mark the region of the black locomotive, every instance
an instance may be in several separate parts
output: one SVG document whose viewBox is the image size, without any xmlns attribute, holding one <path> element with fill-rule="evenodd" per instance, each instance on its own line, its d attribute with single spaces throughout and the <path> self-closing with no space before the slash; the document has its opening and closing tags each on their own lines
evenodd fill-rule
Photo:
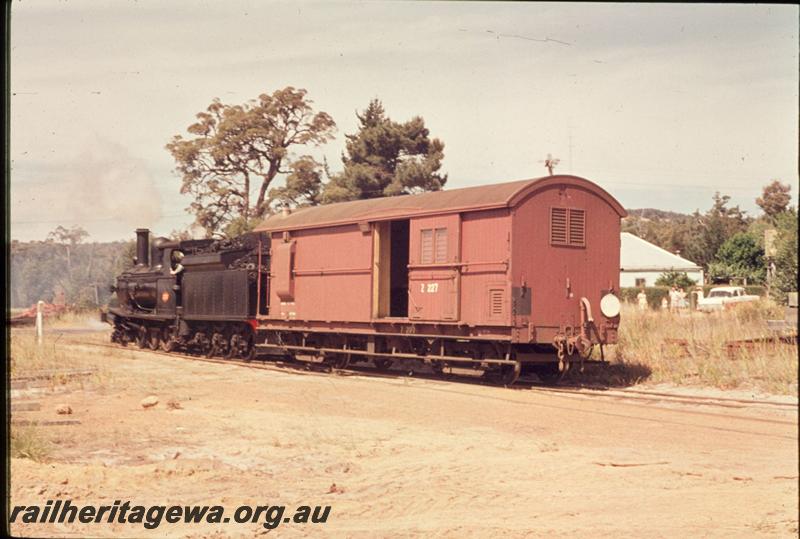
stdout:
<svg viewBox="0 0 800 539">
<path fill-rule="evenodd" d="M 151 242 L 149 229 L 137 229 L 136 259 L 134 267 L 120 275 L 111 290 L 117 294 L 106 315 L 106 321 L 113 325 L 112 341 L 125 345 L 133 341 L 141 348 L 161 349 L 168 352 L 178 349 L 210 356 L 216 355 L 249 359 L 255 355 L 255 331 L 258 306 L 267 304 L 266 276 L 258 277 L 259 268 L 269 269 L 270 238 L 265 234 L 249 233 L 230 240 L 199 240 L 175 241 L 160 237 Z"/>
</svg>

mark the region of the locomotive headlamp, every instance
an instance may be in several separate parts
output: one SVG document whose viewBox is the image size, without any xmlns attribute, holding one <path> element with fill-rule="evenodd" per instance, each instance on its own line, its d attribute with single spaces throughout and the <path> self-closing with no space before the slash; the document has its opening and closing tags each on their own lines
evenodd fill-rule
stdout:
<svg viewBox="0 0 800 539">
<path fill-rule="evenodd" d="M 618 297 L 612 293 L 608 293 L 601 298 L 600 305 L 600 309 L 603 315 L 608 318 L 614 318 L 620 314 L 621 305 Z"/>
</svg>

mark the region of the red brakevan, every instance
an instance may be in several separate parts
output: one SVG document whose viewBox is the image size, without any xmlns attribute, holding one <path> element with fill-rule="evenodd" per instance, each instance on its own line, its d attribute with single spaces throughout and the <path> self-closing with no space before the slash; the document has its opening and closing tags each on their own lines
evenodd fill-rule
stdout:
<svg viewBox="0 0 800 539">
<path fill-rule="evenodd" d="M 611 195 L 591 181 L 566 174 L 542 178 L 412 195 L 372 199 L 305 208 L 268 217 L 256 230 L 270 234 L 271 248 L 268 301 L 260 308 L 259 327 L 268 345 L 282 344 L 300 352 L 315 349 L 322 353 L 345 350 L 361 359 L 414 356 L 434 362 L 458 363 L 457 358 L 479 365 L 490 365 L 493 360 L 515 365 L 544 362 L 543 353 L 554 362 L 585 351 L 593 345 L 615 343 L 619 312 L 620 219 L 627 213 Z"/>
</svg>

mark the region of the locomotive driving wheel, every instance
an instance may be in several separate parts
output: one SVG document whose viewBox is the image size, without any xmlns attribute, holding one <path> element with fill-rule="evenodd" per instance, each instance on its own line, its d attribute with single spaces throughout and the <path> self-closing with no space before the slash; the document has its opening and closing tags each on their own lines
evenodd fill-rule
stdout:
<svg viewBox="0 0 800 539">
<path fill-rule="evenodd" d="M 170 334 L 169 328 L 165 328 L 162 335 L 161 340 L 161 349 L 165 352 L 172 352 L 175 348 L 177 343 Z"/>
<path fill-rule="evenodd" d="M 225 359 L 232 359 L 236 358 L 248 361 L 253 358 L 248 358 L 250 351 L 250 340 L 253 338 L 241 333 L 234 333 L 228 343 L 228 349 L 225 355 Z"/>
<path fill-rule="evenodd" d="M 210 358 L 220 354 L 222 350 L 220 342 L 222 338 L 221 334 L 217 332 L 213 332 L 208 347 L 206 348 L 205 355 L 206 357 Z"/>
<path fill-rule="evenodd" d="M 111 335 L 111 342 L 117 343 L 122 346 L 126 346 L 128 344 L 129 340 L 127 332 L 123 329 L 119 327 L 115 327 L 115 328 Z"/>
<path fill-rule="evenodd" d="M 194 335 L 192 340 L 193 348 L 194 353 L 198 355 L 205 355 L 209 357 L 208 354 L 211 350 L 211 342 L 202 331 L 197 331 Z"/>
<path fill-rule="evenodd" d="M 148 334 L 147 329 L 142 325 L 137 332 L 136 339 L 136 343 L 139 348 L 142 349 L 146 348 L 148 344 Z"/>
<path fill-rule="evenodd" d="M 175 350 L 176 346 L 176 345 L 175 341 L 170 338 L 166 339 L 161 340 L 161 347 L 162 351 L 169 353 Z"/>
<path fill-rule="evenodd" d="M 210 338 L 209 346 L 206 350 L 206 357 L 212 357 L 216 356 L 221 357 L 227 357 L 229 346 L 228 337 L 227 339 L 221 328 L 219 328 L 213 332 Z"/>
<path fill-rule="evenodd" d="M 161 342 L 161 337 L 160 333 L 161 333 L 158 329 L 154 328 L 149 332 L 148 341 L 149 348 L 152 350 L 158 350 L 160 346 Z"/>
<path fill-rule="evenodd" d="M 247 362 L 249 362 L 256 358 L 256 353 L 255 340 L 253 335 L 249 335 L 246 339 L 246 348 L 243 354 L 243 359 Z"/>
<path fill-rule="evenodd" d="M 227 359 L 231 359 L 241 357 L 242 336 L 238 333 L 234 333 L 230 338 L 227 350 L 224 356 Z"/>
</svg>

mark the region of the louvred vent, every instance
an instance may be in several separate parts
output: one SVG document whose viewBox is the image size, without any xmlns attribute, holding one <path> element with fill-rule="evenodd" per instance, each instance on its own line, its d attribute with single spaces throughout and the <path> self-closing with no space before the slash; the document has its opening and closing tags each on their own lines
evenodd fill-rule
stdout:
<svg viewBox="0 0 800 539">
<path fill-rule="evenodd" d="M 434 259 L 433 255 L 434 251 L 433 240 L 433 230 L 429 229 L 421 230 L 421 263 L 426 264 L 432 263 Z"/>
<path fill-rule="evenodd" d="M 568 245 L 567 209 L 565 208 L 551 208 L 551 244 L 556 245 Z"/>
<path fill-rule="evenodd" d="M 586 243 L 585 236 L 586 225 L 585 210 L 572 208 L 551 208 L 550 231 L 550 239 L 551 245 L 585 247 Z"/>
<path fill-rule="evenodd" d="M 421 236 L 420 261 L 422 264 L 443 263 L 447 262 L 447 252 L 448 248 L 447 241 L 447 228 L 437 228 L 435 229 L 421 229 Z"/>
<path fill-rule="evenodd" d="M 435 231 L 435 250 L 434 259 L 436 263 L 443 263 L 447 261 L 447 228 L 437 228 Z"/>
<path fill-rule="evenodd" d="M 585 211 L 580 209 L 570 209 L 568 213 L 569 215 L 569 244 L 575 246 L 585 246 Z"/>
<path fill-rule="evenodd" d="M 489 299 L 490 315 L 493 317 L 499 317 L 503 315 L 504 307 L 503 295 L 504 291 L 503 289 L 489 289 Z"/>
</svg>

